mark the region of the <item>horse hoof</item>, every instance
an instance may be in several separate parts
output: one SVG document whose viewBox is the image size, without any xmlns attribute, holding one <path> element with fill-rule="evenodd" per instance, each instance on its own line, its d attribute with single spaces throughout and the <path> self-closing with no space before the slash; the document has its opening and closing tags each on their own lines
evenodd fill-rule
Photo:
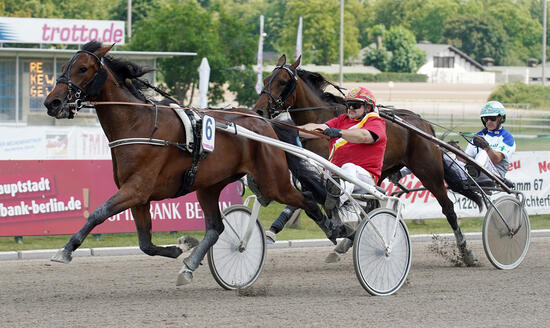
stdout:
<svg viewBox="0 0 550 328">
<path fill-rule="evenodd" d="M 340 257 L 336 252 L 333 252 L 329 253 L 325 260 L 325 263 L 336 263 L 340 261 Z"/>
<path fill-rule="evenodd" d="M 266 243 L 272 245 L 276 243 L 276 237 L 275 233 L 269 230 L 266 230 L 265 233 L 266 239 Z"/>
<path fill-rule="evenodd" d="M 71 262 L 72 258 L 71 252 L 68 251 L 63 248 L 59 250 L 58 251 L 50 260 L 54 262 L 57 262 L 66 264 L 70 262 Z"/>
<path fill-rule="evenodd" d="M 462 259 L 465 265 L 469 267 L 478 265 L 477 264 L 477 260 L 473 252 L 470 250 L 464 247 L 465 248 L 460 248 L 459 246 Z"/>
<path fill-rule="evenodd" d="M 347 238 L 343 238 L 334 249 L 335 252 L 339 254 L 343 254 L 347 252 L 353 245 L 353 241 Z"/>
<path fill-rule="evenodd" d="M 191 283 L 193 279 L 193 274 L 191 270 L 187 268 L 187 267 L 184 263 L 183 266 L 181 270 L 179 271 L 176 283 L 176 286 L 186 285 Z"/>
<path fill-rule="evenodd" d="M 477 264 L 477 260 L 473 252 L 469 250 L 467 250 L 463 256 L 464 264 L 465 262 L 466 266 L 476 266 Z"/>
<path fill-rule="evenodd" d="M 199 240 L 194 237 L 190 236 L 183 236 L 179 238 L 178 239 L 178 247 L 184 252 L 185 252 L 195 247 L 199 244 Z"/>
</svg>

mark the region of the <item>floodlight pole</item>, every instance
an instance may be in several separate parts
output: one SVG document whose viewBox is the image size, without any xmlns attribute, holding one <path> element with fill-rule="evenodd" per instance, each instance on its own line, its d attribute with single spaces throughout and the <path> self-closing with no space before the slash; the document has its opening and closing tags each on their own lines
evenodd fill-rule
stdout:
<svg viewBox="0 0 550 328">
<path fill-rule="evenodd" d="M 545 74 L 546 54 L 547 33 L 547 0 L 543 0 L 543 30 L 542 51 L 542 86 L 546 85 L 545 84 Z"/>
<path fill-rule="evenodd" d="M 344 0 L 340 0 L 340 35 L 339 64 L 339 84 L 341 88 L 343 85 L 343 71 L 344 41 Z"/>
<path fill-rule="evenodd" d="M 127 21 L 128 31 L 127 29 L 128 40 L 130 40 L 132 35 L 132 27 L 131 29 L 132 22 L 132 18 L 131 20 L 132 14 L 131 15 L 132 9 L 132 0 L 128 0 L 127 3 Z"/>
</svg>

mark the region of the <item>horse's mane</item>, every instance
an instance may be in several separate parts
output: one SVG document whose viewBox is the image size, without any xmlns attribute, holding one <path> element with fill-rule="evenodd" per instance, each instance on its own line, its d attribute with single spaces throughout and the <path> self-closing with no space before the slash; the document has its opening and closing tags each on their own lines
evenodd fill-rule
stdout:
<svg viewBox="0 0 550 328">
<path fill-rule="evenodd" d="M 297 69 L 297 74 L 320 99 L 321 100 L 330 104 L 342 104 L 345 102 L 345 98 L 325 91 L 328 86 L 332 86 L 341 92 L 342 88 L 327 80 L 325 77 L 318 73 L 305 70 L 301 69 Z M 399 116 L 409 116 L 419 118 L 421 118 L 421 116 L 409 110 L 403 109 L 380 109 L 386 112 L 395 114 Z M 430 128 L 433 129 L 430 124 Z"/>
<path fill-rule="evenodd" d="M 328 86 L 332 86 L 341 92 L 342 88 L 327 80 L 325 77 L 318 73 L 305 70 L 301 69 L 297 69 L 297 74 L 305 83 L 317 96 L 320 100 L 329 104 L 344 104 L 345 100 L 343 96 L 339 96 L 329 92 L 325 91 Z M 341 109 L 337 109 L 338 114 L 344 113 L 345 111 Z"/>
<path fill-rule="evenodd" d="M 338 91 L 342 91 L 340 87 L 329 81 L 323 76 L 321 74 L 301 69 L 298 69 L 297 72 L 298 76 L 302 79 L 319 98 L 324 101 L 330 103 L 335 103 L 340 104 L 344 103 L 344 97 L 339 96 L 325 91 L 328 86 L 334 86 Z"/>
<path fill-rule="evenodd" d="M 138 78 L 150 72 L 155 71 L 155 69 L 141 66 L 135 63 L 123 59 L 115 58 L 108 55 L 104 56 L 105 63 L 118 80 L 119 84 L 125 87 L 135 96 L 142 101 L 148 101 L 140 90 L 145 90 L 149 88 L 141 82 Z M 102 43 L 94 40 L 85 44 L 81 49 L 91 52 L 93 52 L 102 47 Z"/>
</svg>

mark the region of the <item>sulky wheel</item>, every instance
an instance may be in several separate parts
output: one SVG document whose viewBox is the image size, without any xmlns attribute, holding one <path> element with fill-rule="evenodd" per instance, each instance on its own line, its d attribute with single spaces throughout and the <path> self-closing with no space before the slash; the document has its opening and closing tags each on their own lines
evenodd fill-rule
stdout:
<svg viewBox="0 0 550 328">
<path fill-rule="evenodd" d="M 253 226 L 247 246 L 243 247 L 242 241 L 247 231 L 248 223 L 251 218 L 251 210 L 247 207 L 240 205 L 234 205 L 224 211 L 225 218 L 224 223 L 225 228 L 214 246 L 212 246 L 208 253 L 208 262 L 211 273 L 218 284 L 225 289 L 231 290 L 250 286 L 256 281 L 264 265 L 266 254 L 266 247 L 264 230 L 258 219 Z"/>
<path fill-rule="evenodd" d="M 528 215 L 525 209 L 519 201 L 514 197 L 510 195 L 505 195 L 492 202 L 498 210 L 498 212 L 491 206 L 489 207 L 483 223 L 483 231 L 482 236 L 485 253 L 492 264 L 499 269 L 512 269 L 518 266 L 523 260 L 528 250 L 530 242 L 530 223 Z M 499 211 L 502 215 L 502 219 L 498 213 Z"/>
<path fill-rule="evenodd" d="M 356 275 L 363 287 L 372 295 L 392 295 L 404 284 L 411 265 L 411 247 L 408 229 L 402 220 L 397 220 L 395 212 L 385 208 L 378 208 L 368 214 L 369 218 L 362 221 L 356 230 L 353 251 L 353 259 Z M 384 242 L 375 231 L 375 226 L 383 238 Z"/>
</svg>

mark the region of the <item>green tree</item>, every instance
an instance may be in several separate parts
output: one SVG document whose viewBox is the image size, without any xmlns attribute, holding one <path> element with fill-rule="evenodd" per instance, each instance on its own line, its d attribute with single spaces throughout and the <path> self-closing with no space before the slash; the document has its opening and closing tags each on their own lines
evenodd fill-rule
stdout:
<svg viewBox="0 0 550 328">
<path fill-rule="evenodd" d="M 241 66 L 250 62 L 254 57 L 256 43 L 254 34 L 244 22 L 235 17 L 222 6 L 216 7 L 214 12 L 201 7 L 195 0 L 168 0 L 165 5 L 152 11 L 149 15 L 136 24 L 136 32 L 130 46 L 134 49 L 156 51 L 196 51 L 198 56 L 177 57 L 159 60 L 159 67 L 165 82 L 170 91 L 180 99 L 185 99 L 184 103 L 189 103 L 194 89 L 198 82 L 197 68 L 200 63 L 202 57 L 207 57 L 211 68 L 209 95 L 210 102 L 215 103 L 223 100 L 224 84 L 229 83 L 230 89 L 239 90 L 239 85 L 248 84 L 241 81 L 251 76 L 251 66 Z M 239 70 L 245 72 L 243 77 L 239 79 L 234 77 L 239 76 Z M 239 99 L 249 105 L 252 100 L 244 101 L 241 94 Z M 249 88 L 253 89 L 253 80 L 249 83 Z M 239 81 L 234 86 L 232 78 Z"/>
<path fill-rule="evenodd" d="M 405 0 L 402 5 L 404 11 L 403 26 L 410 30 L 415 36 L 417 40 L 427 40 L 433 43 L 440 43 L 443 38 L 443 31 L 442 26 L 445 26 L 446 21 L 457 14 L 459 9 L 458 3 L 454 0 Z"/>
<path fill-rule="evenodd" d="M 286 7 L 284 1 L 271 1 L 266 9 L 261 13 L 264 14 L 264 30 L 266 34 L 264 41 L 264 51 L 277 51 L 277 45 L 281 38 L 281 33 L 284 29 L 284 19 Z M 259 21 L 256 25 L 257 27 L 256 31 L 259 31 Z"/>
<path fill-rule="evenodd" d="M 528 58 L 533 57 L 538 57 L 540 53 L 540 37 L 542 34 L 542 25 L 531 17 L 528 6 L 518 6 L 516 3 L 499 1 L 500 3 L 490 6 L 488 12 L 489 16 L 496 20 L 504 30 L 509 40 L 509 49 L 513 49 L 513 51 L 509 51 L 504 64 L 513 65 L 520 65 L 525 64 Z"/>
<path fill-rule="evenodd" d="M 396 72 L 416 72 L 425 62 L 425 53 L 416 46 L 416 40 L 412 32 L 402 27 L 392 27 L 383 35 L 383 43 L 387 50 L 392 53 L 391 59 L 389 65 L 389 71 Z"/>
<path fill-rule="evenodd" d="M 368 66 L 373 66 L 381 71 L 386 72 L 389 70 L 391 57 L 390 56 L 390 52 L 388 52 L 386 48 L 382 47 L 378 47 L 374 45 L 371 45 L 367 47 L 365 54 L 364 64 Z"/>
<path fill-rule="evenodd" d="M 131 7 L 132 15 L 132 32 L 134 31 L 136 24 L 143 19 L 148 16 L 148 14 L 162 6 L 162 1 L 138 0 L 132 0 L 132 9 Z M 112 8 L 110 12 L 111 19 L 127 21 L 127 15 L 127 10 L 128 2 L 123 0 L 119 0 L 117 5 Z"/>
<path fill-rule="evenodd" d="M 289 54 L 294 54 L 299 16 L 303 16 L 303 42 L 302 51 L 304 62 L 326 65 L 337 62 L 339 54 L 339 15 L 340 9 L 338 0 L 311 0 L 306 2 L 299 0 L 288 0 L 284 20 L 285 29 L 281 30 L 281 38 L 276 47 L 279 52 Z M 360 46 L 358 40 L 359 31 L 356 25 L 355 14 L 350 12 L 346 9 L 344 13 L 344 58 L 346 58 L 357 55 Z"/>
<path fill-rule="evenodd" d="M 379 24 L 371 27 L 372 28 L 367 29 L 368 41 L 369 44 L 375 43 L 376 47 L 381 47 L 382 45 L 382 38 L 386 30 L 385 26 L 381 24 Z"/>
<path fill-rule="evenodd" d="M 402 5 L 403 0 L 377 0 L 373 3 L 371 15 L 375 17 L 373 24 L 382 24 L 388 29 L 392 26 L 397 26 L 402 24 L 404 16 Z"/>
<path fill-rule="evenodd" d="M 368 46 L 370 44 L 369 39 L 368 31 L 370 26 L 373 26 L 375 17 L 371 14 L 372 10 L 372 4 L 368 1 L 353 0 L 345 1 L 345 11 L 349 12 L 355 19 L 355 24 L 359 32 L 357 38 L 361 48 Z M 346 31 L 343 33 L 347 33 L 347 29 Z"/>
<path fill-rule="evenodd" d="M 425 53 L 416 46 L 416 41 L 414 35 L 408 30 L 402 27 L 393 27 L 386 31 L 379 25 L 372 29 L 372 34 L 382 34 L 382 42 L 383 46 L 369 46 L 366 52 L 365 65 L 372 65 L 382 71 L 399 72 L 416 72 L 425 62 Z"/>
<path fill-rule="evenodd" d="M 508 39 L 504 30 L 497 24 L 493 18 L 484 16 L 485 17 L 475 16 L 460 15 L 449 20 L 445 26 L 444 35 L 448 43 L 460 49 L 472 57 L 477 61 L 481 62 L 483 57 L 492 57 L 495 61 L 495 65 L 505 64 L 508 53 Z"/>
<path fill-rule="evenodd" d="M 0 3 L 0 15 L 10 17 L 54 18 L 77 19 L 92 19 L 103 20 L 110 19 L 109 10 L 118 3 L 111 0 L 96 0 L 92 1 L 84 0 L 74 0 L 70 1 L 58 0 L 2 0 Z"/>
</svg>

